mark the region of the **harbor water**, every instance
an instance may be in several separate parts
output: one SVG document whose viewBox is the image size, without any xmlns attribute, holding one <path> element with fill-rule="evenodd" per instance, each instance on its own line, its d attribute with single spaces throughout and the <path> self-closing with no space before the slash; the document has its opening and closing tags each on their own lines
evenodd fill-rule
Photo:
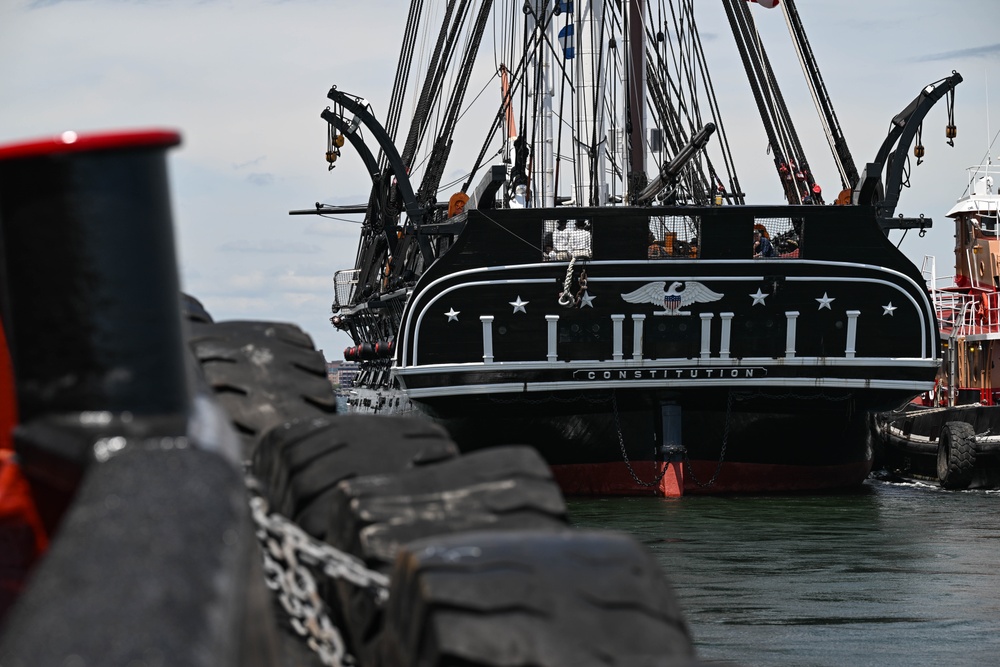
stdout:
<svg viewBox="0 0 1000 667">
<path fill-rule="evenodd" d="M 673 584 L 688 621 L 701 659 L 751 666 L 821 666 L 1000 665 L 1000 493 L 981 491 L 951 492 L 929 485 L 870 480 L 856 491 L 828 495 L 655 498 L 568 498 L 571 519 L 576 527 L 621 530 L 631 534 L 652 550 Z"/>
</svg>

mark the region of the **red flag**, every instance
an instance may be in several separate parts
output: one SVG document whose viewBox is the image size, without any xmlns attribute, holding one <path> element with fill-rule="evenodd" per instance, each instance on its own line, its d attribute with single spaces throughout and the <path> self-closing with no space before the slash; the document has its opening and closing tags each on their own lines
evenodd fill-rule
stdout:
<svg viewBox="0 0 1000 667">
<path fill-rule="evenodd" d="M 768 9 L 776 7 L 779 4 L 780 0 L 747 0 L 756 3 Z"/>
</svg>

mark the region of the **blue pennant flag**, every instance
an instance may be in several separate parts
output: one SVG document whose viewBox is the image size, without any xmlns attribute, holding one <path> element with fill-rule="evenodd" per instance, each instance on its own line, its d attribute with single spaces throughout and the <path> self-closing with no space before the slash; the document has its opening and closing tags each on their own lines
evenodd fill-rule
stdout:
<svg viewBox="0 0 1000 667">
<path fill-rule="evenodd" d="M 574 39 L 573 41 L 574 31 L 574 27 L 572 23 L 563 27 L 558 34 L 558 38 L 563 49 L 565 59 L 572 59 L 575 54 Z"/>
</svg>

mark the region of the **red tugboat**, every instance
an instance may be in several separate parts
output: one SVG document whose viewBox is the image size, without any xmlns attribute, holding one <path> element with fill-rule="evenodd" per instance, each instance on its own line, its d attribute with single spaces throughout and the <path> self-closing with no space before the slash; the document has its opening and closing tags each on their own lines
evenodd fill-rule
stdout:
<svg viewBox="0 0 1000 667">
<path fill-rule="evenodd" d="M 924 263 L 940 328 L 943 362 L 933 390 L 922 395 L 901 410 L 878 414 L 875 419 L 877 442 L 881 446 L 884 466 L 889 472 L 907 477 L 935 480 L 948 489 L 1000 487 L 1000 368 L 997 363 L 1000 350 L 1000 226 L 999 170 L 988 164 L 970 168 L 967 190 L 946 215 L 955 221 L 955 275 L 952 284 L 938 288 L 933 262 Z"/>
</svg>

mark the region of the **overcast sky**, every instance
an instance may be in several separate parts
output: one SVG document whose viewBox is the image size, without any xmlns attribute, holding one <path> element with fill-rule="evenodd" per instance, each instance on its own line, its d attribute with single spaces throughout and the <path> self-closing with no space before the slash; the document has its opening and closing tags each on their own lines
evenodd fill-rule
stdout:
<svg viewBox="0 0 1000 667">
<path fill-rule="evenodd" d="M 403 0 L 0 0 L 0 143 L 74 131 L 163 127 L 180 130 L 184 143 L 169 154 L 173 209 L 183 288 L 202 300 L 216 319 L 264 319 L 294 322 L 308 332 L 330 360 L 339 359 L 350 340 L 329 325 L 333 272 L 353 266 L 357 240 L 357 223 L 287 215 L 288 210 L 311 207 L 314 202 L 357 203 L 367 200 L 367 184 L 360 159 L 348 151 L 331 173 L 324 162 L 326 124 L 319 118 L 331 84 L 369 99 L 378 115 L 384 118 L 408 4 Z M 944 215 L 965 188 L 965 167 L 980 163 L 1000 125 L 1000 3 L 995 0 L 797 0 L 799 10 L 849 146 L 859 167 L 873 159 L 893 117 L 926 85 L 958 70 L 965 78 L 955 97 L 958 135 L 954 149 L 944 144 L 945 104 L 939 103 L 924 122 L 925 162 L 911 172 L 912 189 L 904 190 L 897 213 L 932 216 L 935 226 L 923 240 L 911 231 L 900 246 L 918 266 L 925 254 L 936 254 L 939 275 L 952 274 L 953 229 Z M 748 88 L 724 18 L 714 0 L 698 0 L 699 20 L 743 185 L 753 203 L 777 203 L 782 195 L 755 118 Z M 780 12 L 756 7 L 754 14 L 773 60 L 779 61 L 779 79 L 816 174 L 830 198 L 840 186 L 812 104 L 797 69 Z"/>
</svg>

